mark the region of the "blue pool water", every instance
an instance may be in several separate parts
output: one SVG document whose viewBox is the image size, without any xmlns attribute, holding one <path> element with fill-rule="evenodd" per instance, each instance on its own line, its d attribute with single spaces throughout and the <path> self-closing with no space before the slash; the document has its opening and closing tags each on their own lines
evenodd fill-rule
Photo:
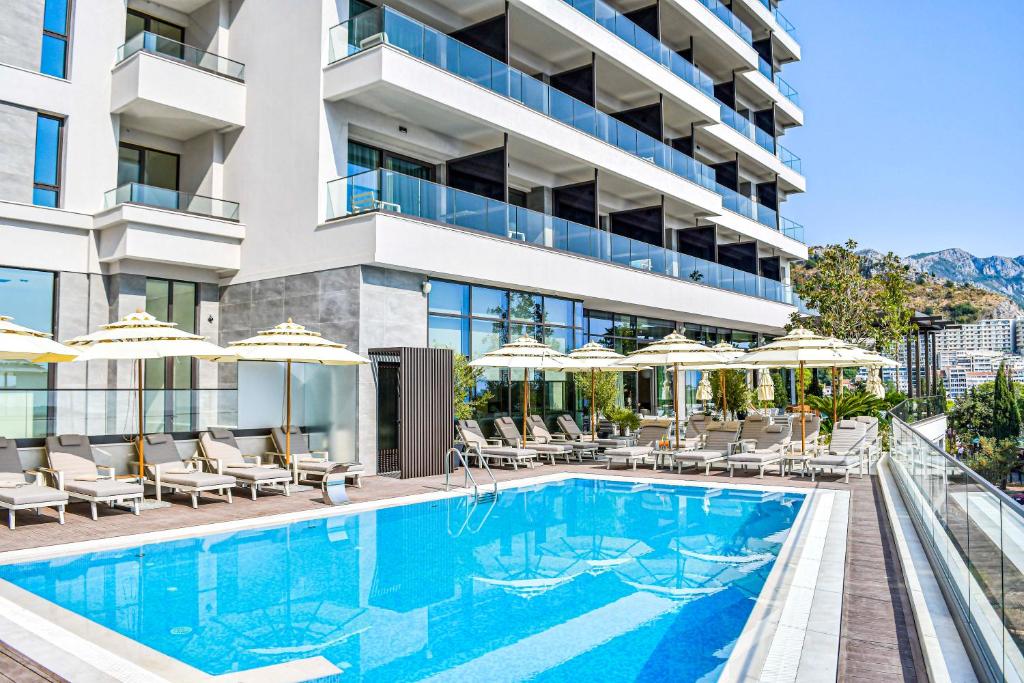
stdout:
<svg viewBox="0 0 1024 683">
<path fill-rule="evenodd" d="M 141 643 L 213 675 L 321 655 L 344 670 L 344 679 L 394 682 L 426 679 L 563 681 L 570 680 L 714 680 L 739 635 L 804 498 L 799 494 L 585 480 L 573 480 L 503 491 L 493 505 L 457 498 L 346 515 L 277 527 L 175 541 L 0 568 L 0 577 Z"/>
</svg>

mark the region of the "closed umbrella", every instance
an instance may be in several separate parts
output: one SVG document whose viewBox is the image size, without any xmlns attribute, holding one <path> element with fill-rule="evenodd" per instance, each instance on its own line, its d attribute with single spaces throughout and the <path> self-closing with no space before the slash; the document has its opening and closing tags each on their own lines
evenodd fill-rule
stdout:
<svg viewBox="0 0 1024 683">
<path fill-rule="evenodd" d="M 710 367 L 724 367 L 727 361 L 727 357 L 702 344 L 687 338 L 678 332 L 672 332 L 664 338 L 628 355 L 621 363 L 630 366 L 654 366 L 671 367 L 675 381 L 680 382 L 680 369 L 702 369 Z M 676 448 L 680 448 L 680 413 L 678 405 L 678 383 L 673 392 L 673 404 L 675 415 Z"/>
<path fill-rule="evenodd" d="M 886 390 L 880 375 L 880 368 L 870 367 L 868 373 L 868 380 L 865 389 L 867 393 L 881 399 L 886 396 Z"/>
<path fill-rule="evenodd" d="M 78 351 L 52 340 L 50 334 L 36 331 L 13 323 L 11 317 L 0 315 L 0 360 L 21 360 L 39 363 L 70 361 L 77 357 Z"/>
<path fill-rule="evenodd" d="M 293 363 L 305 363 L 338 366 L 346 366 L 367 364 L 371 361 L 347 349 L 346 345 L 326 339 L 319 334 L 289 320 L 268 330 L 260 331 L 253 337 L 229 343 L 227 348 L 231 355 L 223 360 L 285 362 L 286 423 L 285 436 L 285 465 L 290 468 L 291 460 L 290 439 L 292 418 L 291 381 L 291 368 Z"/>
<path fill-rule="evenodd" d="M 216 360 L 230 354 L 220 347 L 206 341 L 204 337 L 177 329 L 176 324 L 160 321 L 148 313 L 137 311 L 114 323 L 103 325 L 95 332 L 69 340 L 66 344 L 78 352 L 75 361 L 106 360 L 135 360 L 138 407 L 138 432 L 137 436 L 139 477 L 144 476 L 144 459 L 143 364 L 144 360 L 174 357 L 193 357 L 203 359 Z"/>
<path fill-rule="evenodd" d="M 600 372 L 626 372 L 632 369 L 621 364 L 624 356 L 595 342 L 589 342 L 583 346 L 571 352 L 564 358 L 565 370 L 572 372 L 589 372 L 591 377 L 590 426 L 591 433 L 596 435 L 597 431 L 595 396 L 595 382 L 596 374 Z"/>
<path fill-rule="evenodd" d="M 713 392 L 707 372 L 704 372 L 698 384 L 696 395 L 697 400 L 705 402 L 713 400 Z"/>
<path fill-rule="evenodd" d="M 565 362 L 566 356 L 560 352 L 527 336 L 522 336 L 514 341 L 492 351 L 487 352 L 468 364 L 473 367 L 489 367 L 513 369 L 523 369 L 523 427 L 522 434 L 524 441 L 527 437 L 527 420 L 529 408 L 528 379 L 527 374 L 529 370 L 565 370 L 567 366 Z"/>
<path fill-rule="evenodd" d="M 775 395 L 775 388 L 774 381 L 770 374 L 770 371 L 766 368 L 760 368 L 758 375 L 758 383 L 757 394 L 760 401 L 766 403 L 774 401 Z"/>
</svg>

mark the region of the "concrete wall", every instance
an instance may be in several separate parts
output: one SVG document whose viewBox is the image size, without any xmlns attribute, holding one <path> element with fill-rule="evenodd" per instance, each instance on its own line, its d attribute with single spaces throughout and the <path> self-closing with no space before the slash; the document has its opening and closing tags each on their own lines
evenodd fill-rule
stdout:
<svg viewBox="0 0 1024 683">
<path fill-rule="evenodd" d="M 35 143 L 37 113 L 35 111 L 0 101 L 0 138 L 3 142 L 3 162 L 0 166 L 0 200 L 31 203 L 33 192 Z"/>
<path fill-rule="evenodd" d="M 43 15 L 44 5 L 38 0 L 6 0 L 3 4 L 3 30 L 0 30 L 0 63 L 34 71 L 40 67 Z"/>
</svg>

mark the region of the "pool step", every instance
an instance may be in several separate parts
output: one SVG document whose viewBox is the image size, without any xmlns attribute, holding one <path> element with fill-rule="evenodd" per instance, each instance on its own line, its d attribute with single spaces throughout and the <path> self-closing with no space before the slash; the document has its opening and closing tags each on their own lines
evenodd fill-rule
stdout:
<svg viewBox="0 0 1024 683">
<path fill-rule="evenodd" d="M 497 501 L 498 495 L 497 491 L 490 490 L 476 495 L 475 499 L 478 504 L 483 503 L 492 503 Z"/>
</svg>

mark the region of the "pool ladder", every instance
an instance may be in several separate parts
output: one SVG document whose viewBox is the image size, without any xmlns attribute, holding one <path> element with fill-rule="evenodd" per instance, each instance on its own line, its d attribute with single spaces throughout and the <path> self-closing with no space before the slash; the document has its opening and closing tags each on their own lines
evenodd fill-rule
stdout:
<svg viewBox="0 0 1024 683">
<path fill-rule="evenodd" d="M 464 452 L 454 447 L 448 450 L 444 458 L 445 490 L 450 490 L 450 480 L 454 469 L 461 465 L 464 470 L 464 478 L 463 489 L 472 486 L 474 499 L 478 501 L 496 499 L 498 495 L 498 484 L 492 472 L 486 459 L 481 457 L 480 462 L 482 469 L 487 473 L 493 487 L 491 491 L 481 493 L 479 484 L 470 469 L 467 458 Z"/>
</svg>

